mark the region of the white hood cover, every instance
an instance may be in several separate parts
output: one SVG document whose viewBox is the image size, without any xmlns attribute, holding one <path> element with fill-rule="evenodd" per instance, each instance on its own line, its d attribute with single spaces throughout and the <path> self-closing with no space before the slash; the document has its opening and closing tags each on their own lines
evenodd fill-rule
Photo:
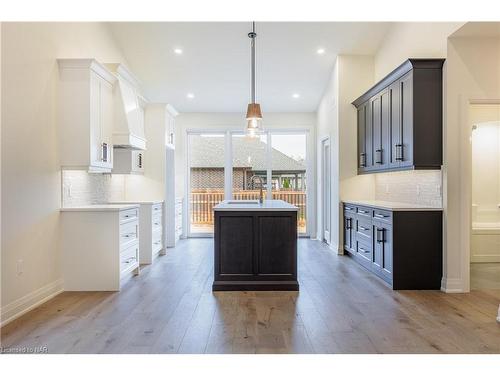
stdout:
<svg viewBox="0 0 500 375">
<path fill-rule="evenodd" d="M 117 77 L 117 82 L 114 89 L 114 106 L 113 147 L 146 150 L 146 142 L 144 130 L 144 112 L 139 103 L 138 82 L 132 74 L 122 64 L 106 64 Z"/>
</svg>

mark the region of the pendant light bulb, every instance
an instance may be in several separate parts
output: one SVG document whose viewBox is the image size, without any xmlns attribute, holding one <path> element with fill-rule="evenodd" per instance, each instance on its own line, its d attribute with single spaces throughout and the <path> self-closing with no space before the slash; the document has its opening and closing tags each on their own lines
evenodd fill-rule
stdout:
<svg viewBox="0 0 500 375">
<path fill-rule="evenodd" d="M 262 123 L 262 114 L 260 104 L 256 103 L 255 96 L 255 59 L 255 40 L 257 35 L 255 31 L 255 21 L 252 24 L 252 31 L 248 35 L 251 40 L 251 101 L 248 105 L 246 117 L 247 122 L 246 131 L 247 136 L 252 137 L 258 136 L 258 134 L 263 132 Z"/>
</svg>

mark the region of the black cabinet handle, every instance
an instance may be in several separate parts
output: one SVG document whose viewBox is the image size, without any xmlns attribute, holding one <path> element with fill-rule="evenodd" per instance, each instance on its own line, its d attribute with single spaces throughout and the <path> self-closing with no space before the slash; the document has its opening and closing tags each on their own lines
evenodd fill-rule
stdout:
<svg viewBox="0 0 500 375">
<path fill-rule="evenodd" d="M 386 218 L 390 217 L 387 215 L 379 214 L 375 213 L 377 214 L 374 214 L 375 217 L 380 218 Z"/>
<path fill-rule="evenodd" d="M 381 243 L 385 242 L 385 228 L 376 228 L 376 239 L 377 243 Z"/>
<path fill-rule="evenodd" d="M 369 229 L 369 228 L 359 225 L 358 227 L 362 230 L 364 231 L 368 231 Z"/>
<path fill-rule="evenodd" d="M 366 167 L 366 153 L 360 153 L 360 167 Z"/>
<path fill-rule="evenodd" d="M 377 149 L 376 151 L 375 149 L 376 155 L 376 163 L 378 164 L 382 164 L 382 149 Z"/>
<path fill-rule="evenodd" d="M 395 160 L 398 161 L 403 161 L 403 145 L 401 144 L 396 144 L 395 147 L 396 152 L 396 156 Z"/>
<path fill-rule="evenodd" d="M 352 229 L 352 218 L 346 218 L 346 229 Z"/>
</svg>

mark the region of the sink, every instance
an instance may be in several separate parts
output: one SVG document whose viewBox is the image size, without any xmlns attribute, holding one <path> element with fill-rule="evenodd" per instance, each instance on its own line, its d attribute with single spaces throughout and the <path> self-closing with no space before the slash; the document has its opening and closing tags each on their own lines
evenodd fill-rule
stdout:
<svg viewBox="0 0 500 375">
<path fill-rule="evenodd" d="M 259 204 L 259 201 L 257 200 L 229 200 L 225 203 L 230 204 L 237 204 L 235 205 L 242 204 Z"/>
</svg>

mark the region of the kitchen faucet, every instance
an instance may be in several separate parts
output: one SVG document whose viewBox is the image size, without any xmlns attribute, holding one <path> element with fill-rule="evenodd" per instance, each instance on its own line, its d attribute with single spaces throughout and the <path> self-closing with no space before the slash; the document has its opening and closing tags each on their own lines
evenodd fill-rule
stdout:
<svg viewBox="0 0 500 375">
<path fill-rule="evenodd" d="M 253 188 L 254 184 L 254 179 L 257 178 L 259 179 L 260 185 L 259 198 L 259 202 L 262 204 L 264 200 L 263 189 L 263 182 L 262 178 L 258 175 L 253 175 L 250 181 L 252 185 Z"/>
</svg>

